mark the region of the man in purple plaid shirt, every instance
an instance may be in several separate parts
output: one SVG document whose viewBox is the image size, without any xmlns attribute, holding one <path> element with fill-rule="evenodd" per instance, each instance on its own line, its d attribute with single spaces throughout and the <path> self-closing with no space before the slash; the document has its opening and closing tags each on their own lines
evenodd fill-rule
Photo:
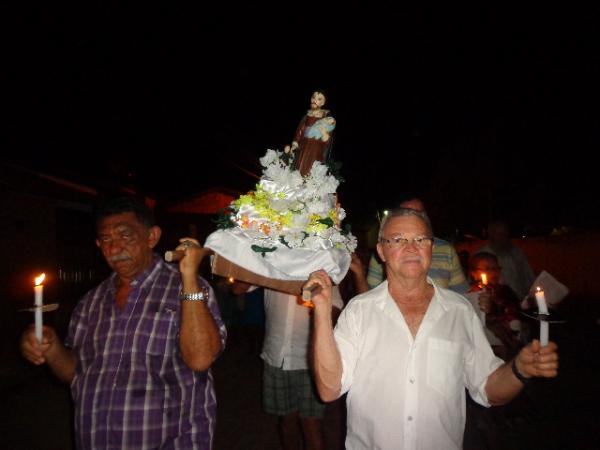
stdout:
<svg viewBox="0 0 600 450">
<path fill-rule="evenodd" d="M 216 416 L 216 401 L 210 366 L 224 348 L 226 333 L 213 292 L 208 283 L 197 275 L 201 260 L 209 252 L 192 239 L 185 238 L 177 249 L 186 252 L 179 264 L 179 270 L 163 261 L 153 252 L 162 232 L 155 224 L 151 210 L 138 200 L 126 197 L 107 202 L 98 214 L 96 242 L 113 271 L 109 278 L 86 294 L 73 312 L 66 341 L 63 345 L 52 328 L 45 326 L 41 344 L 35 337 L 33 328 L 29 328 L 21 339 L 22 354 L 35 365 L 47 363 L 57 377 L 70 384 L 75 405 L 76 442 L 79 449 L 211 449 Z"/>
</svg>

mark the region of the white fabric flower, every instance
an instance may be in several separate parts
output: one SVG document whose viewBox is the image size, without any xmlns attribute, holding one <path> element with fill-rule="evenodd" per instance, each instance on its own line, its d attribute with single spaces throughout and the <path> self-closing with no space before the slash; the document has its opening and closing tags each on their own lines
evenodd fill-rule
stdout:
<svg viewBox="0 0 600 450">
<path fill-rule="evenodd" d="M 305 230 L 310 220 L 309 216 L 306 214 L 295 214 L 292 219 L 292 225 L 293 229 L 298 230 Z"/>
<path fill-rule="evenodd" d="M 266 154 L 261 158 L 259 159 L 260 163 L 263 167 L 266 167 L 275 162 L 278 161 L 280 156 L 281 152 L 276 151 L 274 150 L 268 149 Z"/>
<path fill-rule="evenodd" d="M 330 208 L 329 205 L 319 199 L 315 200 L 312 200 L 306 204 L 307 209 L 310 214 L 316 214 L 322 216 L 327 216 L 327 214 Z"/>
<path fill-rule="evenodd" d="M 303 244 L 303 240 L 305 236 L 303 232 L 294 232 L 292 233 L 285 234 L 284 233 L 283 238 L 290 248 L 301 248 Z"/>
<path fill-rule="evenodd" d="M 327 175 L 328 167 L 323 164 L 317 161 L 314 161 L 310 171 L 310 177 L 317 180 L 323 180 Z"/>
<path fill-rule="evenodd" d="M 269 206 L 274 210 L 280 213 L 284 213 L 288 211 L 290 203 L 288 200 L 275 198 L 276 199 L 270 199 L 269 202 Z"/>
</svg>

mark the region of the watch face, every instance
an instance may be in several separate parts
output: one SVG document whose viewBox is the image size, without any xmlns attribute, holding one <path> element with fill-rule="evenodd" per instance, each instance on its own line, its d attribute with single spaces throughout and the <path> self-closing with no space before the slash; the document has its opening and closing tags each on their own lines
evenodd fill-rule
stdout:
<svg viewBox="0 0 600 450">
<path fill-rule="evenodd" d="M 199 292 L 189 293 L 185 293 L 181 292 L 180 295 L 180 299 L 186 301 L 206 301 L 208 298 L 208 291 L 205 287 Z"/>
</svg>

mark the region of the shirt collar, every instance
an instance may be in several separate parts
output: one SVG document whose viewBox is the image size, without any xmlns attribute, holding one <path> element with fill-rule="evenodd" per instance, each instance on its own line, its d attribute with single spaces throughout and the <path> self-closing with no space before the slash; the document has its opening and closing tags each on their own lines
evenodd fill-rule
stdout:
<svg viewBox="0 0 600 450">
<path fill-rule="evenodd" d="M 434 294 L 432 298 L 426 314 L 427 319 L 434 322 L 440 319 L 449 308 L 448 302 L 443 293 L 432 279 L 428 275 L 427 280 L 434 288 Z M 401 313 L 400 312 L 389 292 L 388 285 L 388 281 L 386 280 L 377 287 L 380 291 L 376 299 L 379 308 L 394 316 Z"/>
</svg>

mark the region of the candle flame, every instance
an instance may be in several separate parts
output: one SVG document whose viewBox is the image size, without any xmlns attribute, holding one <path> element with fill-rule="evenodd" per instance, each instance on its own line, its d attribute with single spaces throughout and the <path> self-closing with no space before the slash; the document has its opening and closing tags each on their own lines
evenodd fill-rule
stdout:
<svg viewBox="0 0 600 450">
<path fill-rule="evenodd" d="M 35 278 L 35 285 L 41 285 L 43 282 L 45 278 L 45 273 L 41 273 L 38 277 Z"/>
<path fill-rule="evenodd" d="M 296 302 L 301 306 L 308 308 L 314 308 L 314 305 L 312 301 L 300 300 Z"/>
<path fill-rule="evenodd" d="M 227 281 L 228 281 L 229 284 L 233 284 L 235 281 L 234 277 L 229 277 Z"/>
<path fill-rule="evenodd" d="M 543 292 L 541 288 L 538 286 L 536 288 L 537 293 L 538 292 Z"/>
<path fill-rule="evenodd" d="M 486 273 L 482 273 L 481 276 L 482 285 L 487 286 L 488 282 L 487 274 Z"/>
</svg>

